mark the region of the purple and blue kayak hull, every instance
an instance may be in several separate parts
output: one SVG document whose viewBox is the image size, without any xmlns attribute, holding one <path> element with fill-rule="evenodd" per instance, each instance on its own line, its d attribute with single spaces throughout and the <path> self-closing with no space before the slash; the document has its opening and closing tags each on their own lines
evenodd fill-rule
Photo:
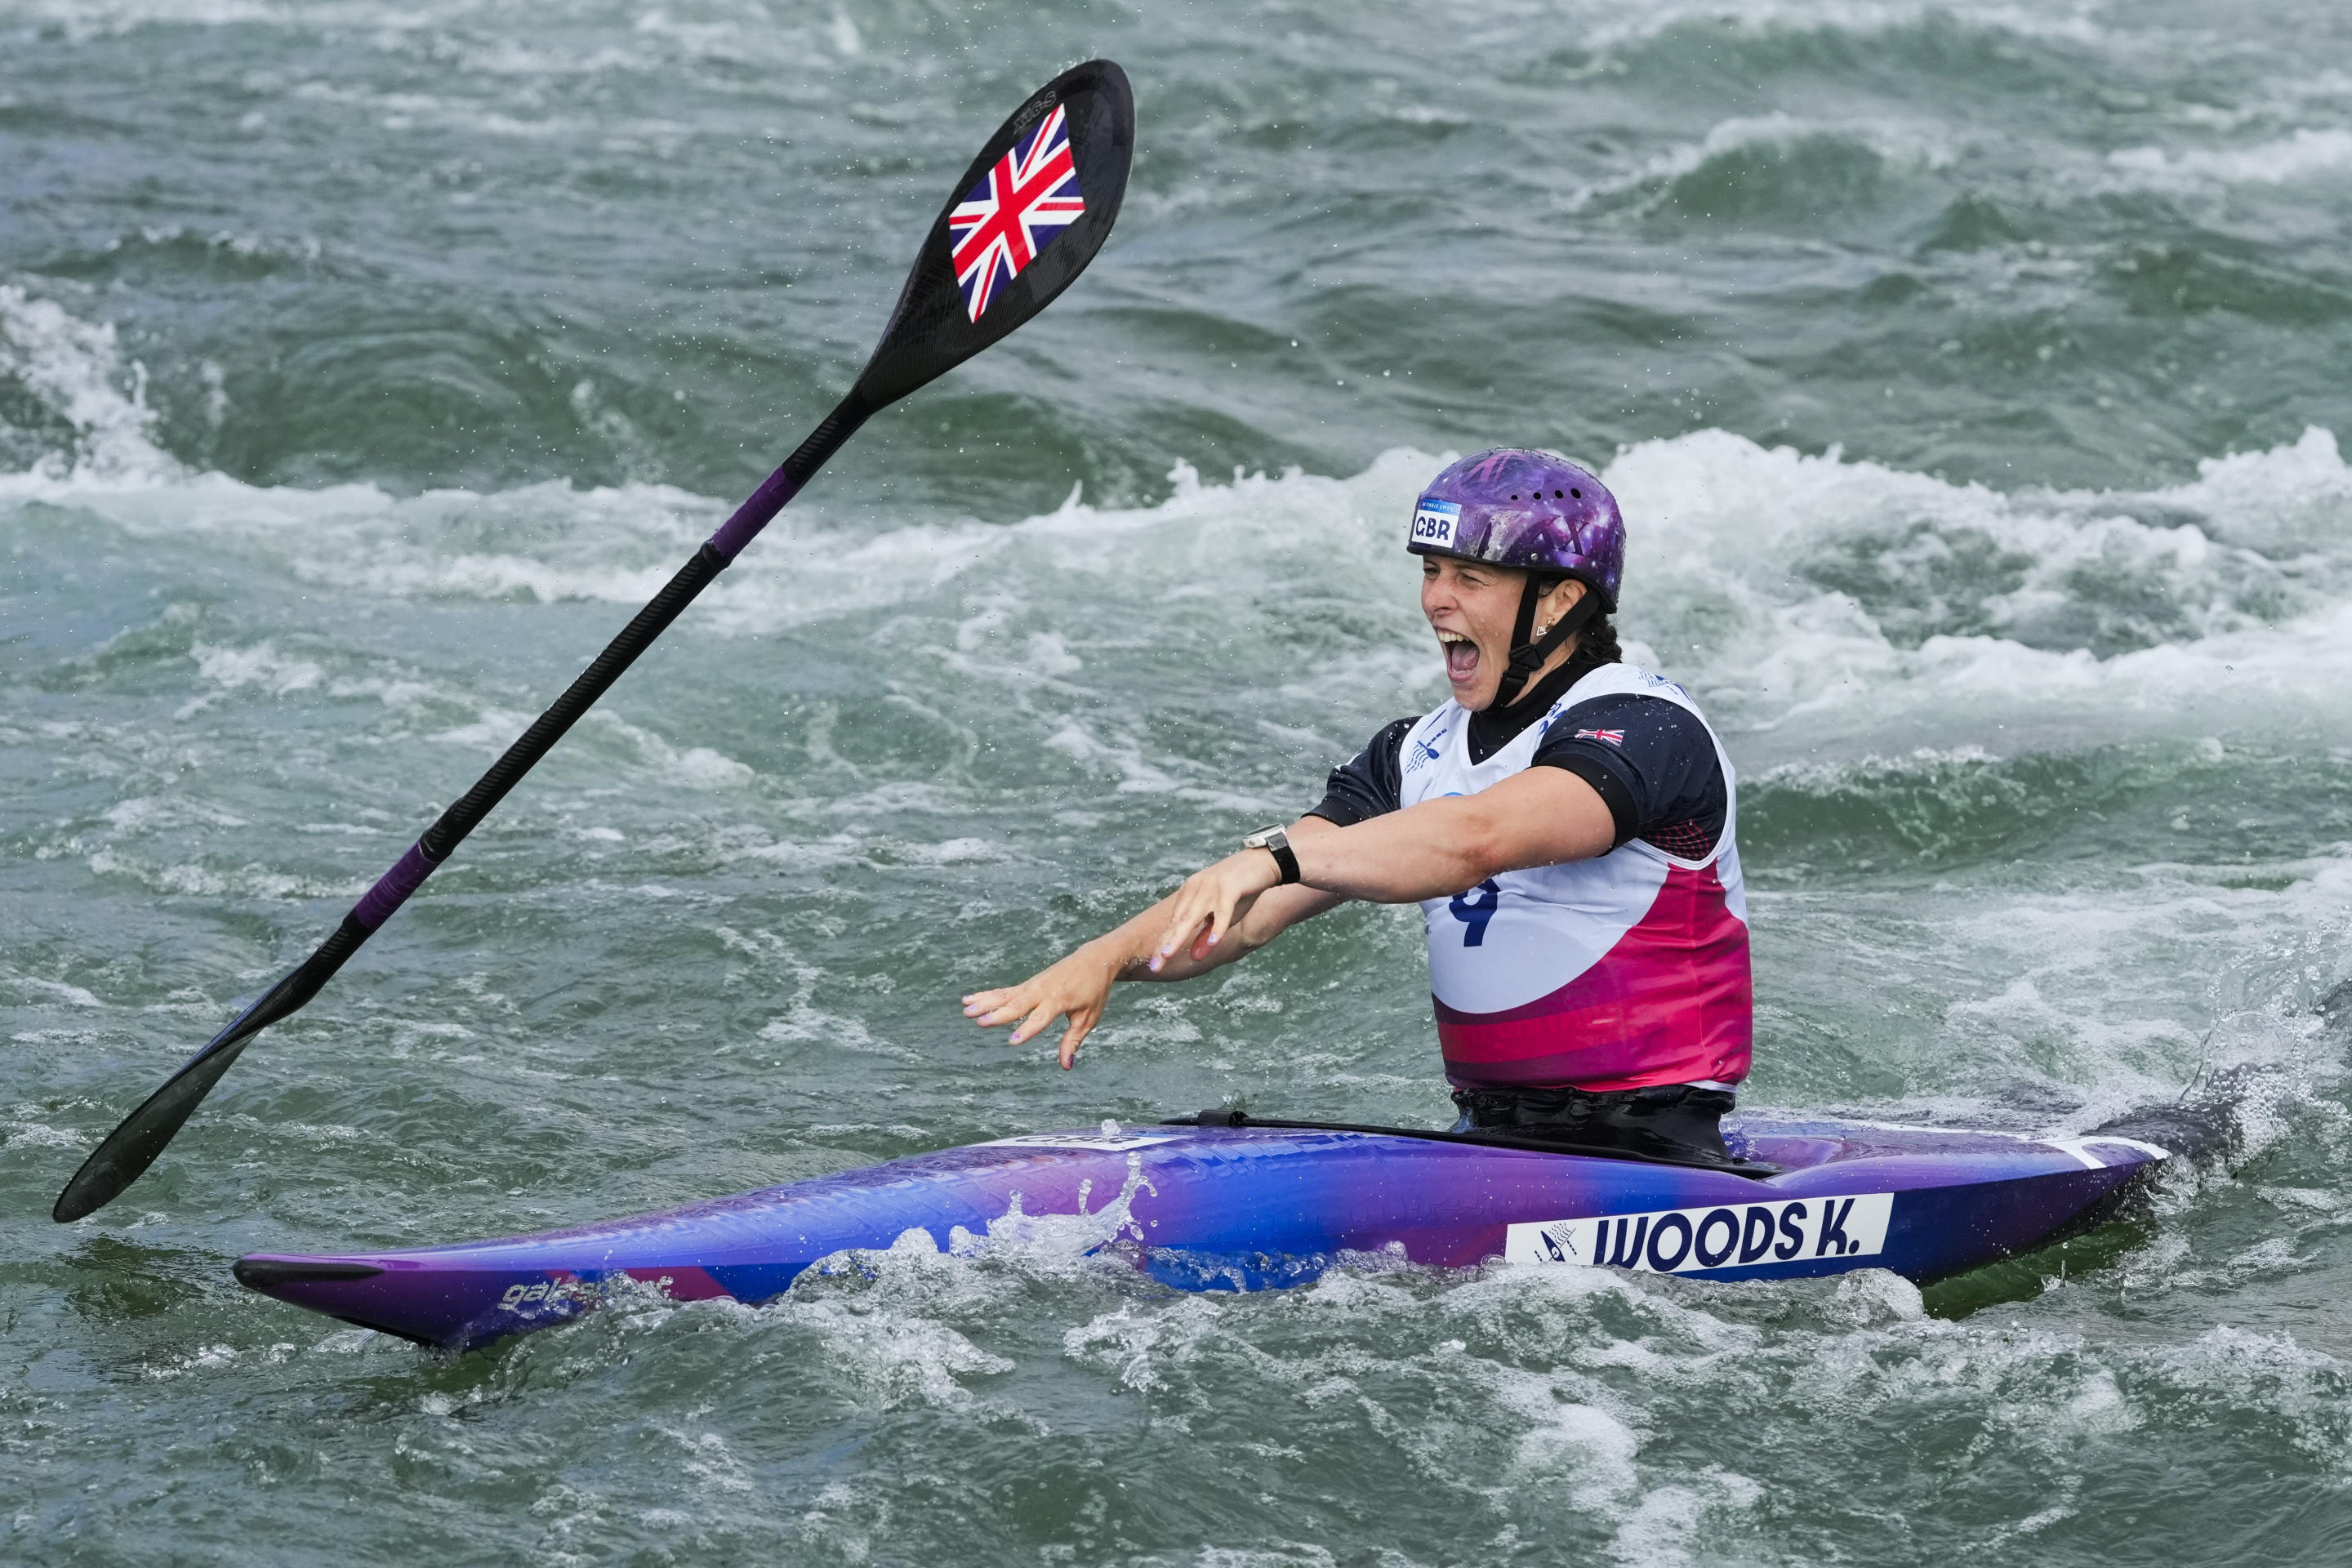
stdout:
<svg viewBox="0 0 2352 1568">
<path fill-rule="evenodd" d="M 1836 1121 L 1727 1121 L 1736 1151 L 1784 1168 L 1766 1180 L 1701 1169 L 1356 1132 L 1248 1128 L 1147 1128 L 1122 1133 L 1046 1134 L 958 1148 L 657 1213 L 534 1235 L 411 1250 L 320 1255 L 255 1254 L 236 1265 L 242 1283 L 298 1306 L 431 1345 L 463 1351 L 579 1316 L 623 1280 L 647 1281 L 677 1300 L 770 1300 L 807 1270 L 904 1243 L 961 1253 L 992 1243 L 1052 1238 L 1069 1250 L 1118 1249 L 1163 1283 L 1183 1289 L 1249 1289 L 1305 1282 L 1355 1258 L 1452 1268 L 1493 1261 L 1607 1265 L 1721 1280 L 1804 1278 L 1877 1267 L 1927 1283 L 2031 1248 L 2095 1215 L 2168 1156 L 2156 1145 L 2109 1136 L 2055 1141 Z"/>
</svg>

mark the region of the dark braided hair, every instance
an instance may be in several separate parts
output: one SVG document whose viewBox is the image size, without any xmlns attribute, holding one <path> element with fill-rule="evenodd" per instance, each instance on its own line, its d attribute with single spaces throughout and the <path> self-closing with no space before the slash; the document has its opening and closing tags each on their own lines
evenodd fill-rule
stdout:
<svg viewBox="0 0 2352 1568">
<path fill-rule="evenodd" d="M 1564 678 L 1557 689 L 1564 689 L 1601 666 L 1621 662 L 1622 658 L 1615 628 L 1607 611 L 1595 605 L 1595 611 L 1576 634 L 1576 647 L 1559 673 Z M 1547 593 L 1568 578 L 1556 575 L 1540 580 L 1539 591 Z M 1584 585 L 1588 597 L 1598 593 L 1588 581 Z"/>
<path fill-rule="evenodd" d="M 1564 668 L 1572 672 L 1568 680 L 1570 685 L 1597 668 L 1622 661 L 1622 657 L 1616 630 L 1607 614 L 1597 614 L 1578 632 L 1576 646 Z"/>
</svg>

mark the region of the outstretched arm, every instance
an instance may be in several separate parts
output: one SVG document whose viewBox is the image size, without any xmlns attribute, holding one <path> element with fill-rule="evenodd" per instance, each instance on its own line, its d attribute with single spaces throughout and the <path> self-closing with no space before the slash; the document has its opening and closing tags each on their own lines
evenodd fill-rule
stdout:
<svg viewBox="0 0 2352 1568">
<path fill-rule="evenodd" d="M 1336 899 L 1396 903 L 1452 896 L 1501 872 L 1593 858 L 1608 852 L 1615 843 L 1616 824 L 1606 803 L 1585 779 L 1555 766 L 1528 768 L 1474 795 L 1443 797 L 1319 834 L 1295 846 L 1303 882 L 1282 892 L 1318 888 Z M 1228 940 L 1242 941 L 1249 912 L 1263 904 L 1278 874 L 1269 855 L 1245 850 L 1195 873 L 1175 894 L 1138 921 L 1165 914 L 1157 940 L 1147 950 L 1147 963 L 1159 967 L 1174 962 L 1180 954 L 1220 952 Z"/>
<path fill-rule="evenodd" d="M 1168 928 L 1182 889 L 1017 985 L 971 994 L 963 998 L 965 1014 L 985 1027 L 1020 1019 L 1008 1043 L 1018 1045 L 1041 1033 L 1059 1016 L 1070 1021 L 1060 1045 L 1060 1066 L 1069 1069 L 1081 1042 L 1100 1019 L 1111 985 L 1118 980 L 1181 980 L 1201 974 L 1262 947 L 1290 926 L 1345 901 L 1345 894 L 1297 884 L 1255 893 L 1235 911 L 1231 931 L 1213 943 L 1205 931 L 1183 952 L 1155 955 L 1153 949 Z M 1340 830 L 1322 817 L 1302 817 L 1286 831 L 1294 846 Z M 1273 858 L 1258 849 L 1244 853 L 1273 867 Z"/>
</svg>

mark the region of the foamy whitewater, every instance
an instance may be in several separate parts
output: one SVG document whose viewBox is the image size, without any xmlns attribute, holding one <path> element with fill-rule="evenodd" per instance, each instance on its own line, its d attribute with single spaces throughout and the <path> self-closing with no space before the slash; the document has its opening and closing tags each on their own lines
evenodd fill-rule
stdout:
<svg viewBox="0 0 2352 1568">
<path fill-rule="evenodd" d="M 2336 1562 L 2352 1525 L 2352 323 L 2339 264 L 2352 201 L 2352 24 L 2321 5 L 1807 4 L 1198 9 L 685 5 L 0 5 L 0 1504 L 8 1562 L 1442 1563 Z M 760 1310 L 631 1293 L 580 1324 L 452 1362 L 238 1289 L 237 1254 L 459 1239 L 635 1211 L 982 1139 L 1242 1103 L 1259 1113 L 1435 1125 L 1446 1119 L 1413 912 L 1344 909 L 1202 985 L 1125 988 L 1073 1074 L 962 1021 L 960 994 L 1024 974 L 1318 794 L 1324 771 L 1444 689 L 1400 539 L 1414 493 L 1446 456 L 1503 440 L 1549 444 L 1600 466 L 1631 521 L 1626 646 L 1696 694 L 1741 769 L 1760 1027 L 1751 1105 L 2039 1132 L 2078 1131 L 2235 1066 L 2253 1068 L 2234 1166 L 2173 1173 L 2142 1209 L 2088 1236 L 1924 1292 L 1887 1274 L 1741 1288 L 1559 1268 L 1435 1273 L 1368 1258 L 1295 1292 L 1181 1298 L 1101 1256 L 1132 1194 L 848 1262 Z M 863 433 L 305 1014 L 264 1037 L 145 1181 L 74 1227 L 46 1216 L 81 1154 L 235 1009 L 291 965 L 663 581 L 845 385 L 969 144 L 1038 79 L 1099 52 L 1137 79 L 1143 149 L 1114 244 L 1046 317 Z"/>
</svg>

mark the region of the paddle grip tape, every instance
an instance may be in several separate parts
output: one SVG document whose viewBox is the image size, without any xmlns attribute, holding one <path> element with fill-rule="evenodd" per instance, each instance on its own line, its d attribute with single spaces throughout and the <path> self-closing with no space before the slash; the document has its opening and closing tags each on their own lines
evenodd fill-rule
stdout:
<svg viewBox="0 0 2352 1568">
<path fill-rule="evenodd" d="M 706 542 L 559 698 L 457 802 L 447 809 L 352 910 L 350 919 L 367 933 L 378 929 L 415 889 L 728 563 L 714 543 Z"/>
<path fill-rule="evenodd" d="M 422 883 L 434 868 L 435 862 L 427 857 L 421 843 L 412 845 L 398 861 L 366 893 L 353 908 L 349 917 L 370 933 L 379 927 Z"/>
<path fill-rule="evenodd" d="M 722 565 L 730 563 L 875 411 L 855 388 L 824 418 L 793 454 L 769 476 L 711 537 L 707 547 L 717 550 Z"/>
</svg>

